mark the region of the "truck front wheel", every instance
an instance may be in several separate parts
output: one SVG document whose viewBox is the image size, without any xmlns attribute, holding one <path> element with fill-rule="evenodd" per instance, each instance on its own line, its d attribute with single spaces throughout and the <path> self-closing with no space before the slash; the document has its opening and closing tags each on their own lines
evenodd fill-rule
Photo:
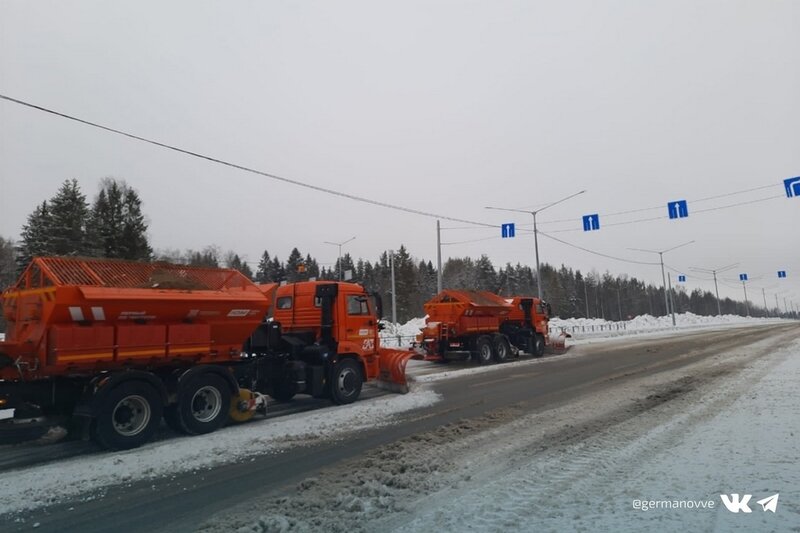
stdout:
<svg viewBox="0 0 800 533">
<path fill-rule="evenodd" d="M 157 391 L 147 383 L 139 381 L 129 381 L 121 384 L 110 391 L 97 411 L 93 428 L 93 437 L 101 446 L 111 449 L 130 449 L 140 446 L 151 439 L 158 427 L 162 415 L 163 407 Z"/>
<path fill-rule="evenodd" d="M 532 340 L 533 346 L 533 354 L 537 357 L 543 357 L 545 350 L 545 340 L 542 335 L 537 333 L 534 336 Z"/>
<path fill-rule="evenodd" d="M 331 398 L 333 402 L 340 405 L 352 403 L 357 400 L 360 394 L 363 383 L 363 379 L 361 370 L 356 362 L 352 359 L 342 359 L 335 364 L 332 371 L 330 385 Z"/>
</svg>

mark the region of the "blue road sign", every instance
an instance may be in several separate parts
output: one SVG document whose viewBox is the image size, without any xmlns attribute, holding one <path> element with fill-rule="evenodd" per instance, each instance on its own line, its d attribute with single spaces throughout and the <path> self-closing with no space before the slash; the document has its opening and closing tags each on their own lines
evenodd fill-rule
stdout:
<svg viewBox="0 0 800 533">
<path fill-rule="evenodd" d="M 790 178 L 784 180 L 787 197 L 800 197 L 800 176 L 796 177 Z"/>
<path fill-rule="evenodd" d="M 584 231 L 588 231 L 599 230 L 600 228 L 599 218 L 599 214 L 589 214 L 591 215 L 586 215 L 582 217 L 583 221 L 583 227 Z"/>
<path fill-rule="evenodd" d="M 778 271 L 777 274 L 778 274 L 778 278 L 786 278 L 787 276 L 786 271 Z"/>
<path fill-rule="evenodd" d="M 746 273 L 744 273 L 739 275 L 739 280 L 742 281 L 747 281 L 748 279 L 748 277 Z"/>
<path fill-rule="evenodd" d="M 507 224 L 502 224 L 501 228 L 501 232 L 502 238 L 511 238 L 515 237 L 515 223 L 505 223 Z"/>
<path fill-rule="evenodd" d="M 678 275 L 678 281 L 681 282 L 685 282 L 686 280 L 686 276 L 684 275 Z"/>
<path fill-rule="evenodd" d="M 670 219 L 683 218 L 688 217 L 688 208 L 686 200 L 679 200 L 677 201 L 673 201 L 668 203 L 668 213 Z"/>
</svg>

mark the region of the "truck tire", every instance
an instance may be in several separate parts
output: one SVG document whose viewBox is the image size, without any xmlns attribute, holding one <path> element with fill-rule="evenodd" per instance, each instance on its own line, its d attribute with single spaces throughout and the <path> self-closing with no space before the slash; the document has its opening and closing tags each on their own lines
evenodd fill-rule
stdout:
<svg viewBox="0 0 800 533">
<path fill-rule="evenodd" d="M 231 393 L 228 383 L 221 377 L 212 373 L 204 373 L 194 377 L 180 389 L 176 409 L 181 430 L 186 434 L 195 435 L 210 433 L 222 427 L 227 420 L 231 401 Z"/>
<path fill-rule="evenodd" d="M 495 356 L 495 350 L 492 342 L 492 338 L 487 335 L 483 335 L 476 340 L 475 353 L 475 357 L 478 364 L 483 365 L 490 364 Z"/>
<path fill-rule="evenodd" d="M 502 363 L 507 361 L 511 356 L 511 349 L 510 345 L 508 341 L 504 335 L 494 335 L 494 358 L 498 363 Z"/>
<path fill-rule="evenodd" d="M 361 369 L 354 359 L 348 359 L 339 360 L 334 366 L 331 375 L 330 384 L 329 382 L 331 398 L 334 403 L 340 405 L 352 403 L 357 400 L 360 394 L 363 383 L 363 379 Z"/>
<path fill-rule="evenodd" d="M 541 357 L 544 355 L 545 347 L 545 340 L 542 335 L 537 333 L 534 336 L 532 340 L 532 352 L 535 357 Z"/>
<path fill-rule="evenodd" d="M 142 381 L 126 381 L 112 389 L 104 399 L 95 416 L 92 434 L 94 440 L 104 448 L 121 450 L 134 448 L 140 446 L 150 440 L 158 428 L 163 410 L 163 406 L 158 393 L 151 385 Z"/>
</svg>

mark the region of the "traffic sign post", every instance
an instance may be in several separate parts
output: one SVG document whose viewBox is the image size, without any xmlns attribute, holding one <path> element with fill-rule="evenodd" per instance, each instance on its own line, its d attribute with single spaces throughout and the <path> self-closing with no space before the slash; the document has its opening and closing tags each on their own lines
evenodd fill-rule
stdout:
<svg viewBox="0 0 800 533">
<path fill-rule="evenodd" d="M 787 197 L 791 198 L 794 197 L 800 197 L 800 176 L 796 177 L 790 178 L 784 180 L 784 184 L 786 192 Z"/>
<path fill-rule="evenodd" d="M 507 224 L 502 224 L 501 229 L 501 234 L 502 238 L 515 238 L 515 223 L 505 223 Z"/>
<path fill-rule="evenodd" d="M 668 210 L 668 214 L 670 219 L 684 218 L 688 217 L 688 206 L 686 200 L 679 200 L 667 203 Z"/>
<path fill-rule="evenodd" d="M 748 280 L 748 275 L 745 273 L 741 273 L 739 276 L 740 281 L 742 282 L 744 293 L 745 303 L 746 309 L 746 313 L 748 317 L 750 316 L 749 309 L 749 304 L 746 289 L 746 283 Z"/>
<path fill-rule="evenodd" d="M 684 275 L 678 275 L 678 282 L 686 282 L 686 276 Z"/>
<path fill-rule="evenodd" d="M 586 231 L 595 231 L 600 229 L 599 214 L 590 214 L 582 217 L 583 223 L 583 229 L 586 233 Z"/>
</svg>

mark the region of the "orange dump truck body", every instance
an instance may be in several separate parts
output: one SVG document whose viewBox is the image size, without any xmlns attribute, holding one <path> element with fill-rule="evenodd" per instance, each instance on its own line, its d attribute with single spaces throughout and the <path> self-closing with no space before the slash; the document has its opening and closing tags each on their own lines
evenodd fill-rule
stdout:
<svg viewBox="0 0 800 533">
<path fill-rule="evenodd" d="M 450 290 L 444 290 L 424 305 L 424 310 L 428 316 L 427 325 L 438 324 L 434 327 L 447 328 L 445 333 L 449 336 L 460 336 L 470 334 L 485 333 L 497 331 L 501 323 L 512 310 L 510 304 L 504 299 L 488 291 Z"/>
<path fill-rule="evenodd" d="M 198 363 L 218 363 L 239 358 L 243 340 L 261 323 L 268 311 L 275 286 L 257 286 L 236 270 L 190 267 L 170 264 L 67 258 L 35 258 L 16 285 L 2 293 L 3 312 L 9 326 L 5 341 L 0 342 L 0 353 L 16 363 L 0 369 L 0 379 L 34 379 L 88 370 L 109 370 L 123 367 L 156 366 L 182 359 Z"/>
</svg>

